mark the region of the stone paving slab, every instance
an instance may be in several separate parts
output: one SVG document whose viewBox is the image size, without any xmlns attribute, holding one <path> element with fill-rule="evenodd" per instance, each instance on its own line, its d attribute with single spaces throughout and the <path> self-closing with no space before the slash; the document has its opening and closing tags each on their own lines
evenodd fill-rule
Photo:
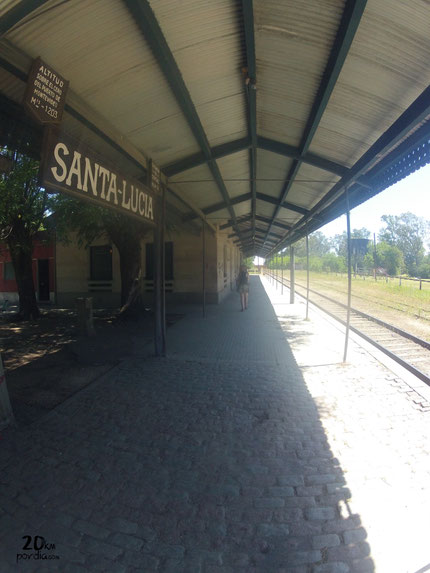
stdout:
<svg viewBox="0 0 430 573">
<path fill-rule="evenodd" d="M 333 454 L 338 458 L 351 495 L 342 512 L 347 515 L 351 510 L 360 515 L 365 529 L 376 571 L 399 573 L 417 573 L 430 568 L 430 560 L 428 516 L 430 511 L 430 412 L 420 406 L 429 399 L 429 388 L 391 361 L 381 357 L 393 370 L 386 368 L 375 359 L 380 353 L 371 348 L 371 354 L 366 350 L 369 346 L 352 334 L 349 345 L 347 364 L 342 364 L 344 344 L 344 328 L 323 317 L 318 310 L 311 310 L 309 322 L 305 320 L 305 306 L 297 296 L 295 305 L 285 304 L 285 299 L 289 300 L 289 290 L 283 295 L 266 279 L 264 284 L 311 395 L 319 411 L 322 424 Z M 353 532 L 343 537 L 346 544 L 364 533 Z M 332 554 L 342 554 L 340 549 L 332 550 Z"/>
<path fill-rule="evenodd" d="M 334 350 L 336 333 L 316 317 L 305 323 L 300 305 L 287 305 L 252 277 L 249 309 L 241 314 L 236 293 L 218 307 L 209 307 L 205 321 L 196 310 L 168 330 L 168 358 L 128 359 L 34 425 L 3 433 L 0 443 L 0 572 L 16 571 L 186 573 L 346 573 L 373 571 L 385 573 L 416 573 L 428 563 L 428 465 L 429 435 L 428 419 L 397 389 L 391 373 L 357 347 L 352 349 L 350 364 L 341 366 Z M 26 535 L 39 547 L 42 536 L 46 543 L 39 553 L 53 559 L 34 560 L 35 551 L 23 550 Z"/>
</svg>

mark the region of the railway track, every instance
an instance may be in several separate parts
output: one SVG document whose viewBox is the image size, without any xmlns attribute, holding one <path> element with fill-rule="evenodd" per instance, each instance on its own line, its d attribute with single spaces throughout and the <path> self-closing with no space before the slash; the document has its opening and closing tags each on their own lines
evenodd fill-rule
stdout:
<svg viewBox="0 0 430 573">
<path fill-rule="evenodd" d="M 396 327 L 361 311 L 357 309 L 351 308 L 350 319 L 350 329 L 383 352 L 421 380 L 430 386 L 430 343 Z M 312 304 L 344 325 L 346 325 L 347 306 L 327 296 L 309 288 L 309 300 Z M 306 299 L 306 287 L 295 282 L 295 290 L 298 295 Z M 269 274 L 268 276 L 273 278 L 280 283 L 282 278 Z M 284 277 L 283 282 L 288 289 L 290 281 Z"/>
</svg>

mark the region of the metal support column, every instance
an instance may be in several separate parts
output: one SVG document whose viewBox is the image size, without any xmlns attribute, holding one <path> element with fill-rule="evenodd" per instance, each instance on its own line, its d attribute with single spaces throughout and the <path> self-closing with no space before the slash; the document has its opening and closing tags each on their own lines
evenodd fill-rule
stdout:
<svg viewBox="0 0 430 573">
<path fill-rule="evenodd" d="M 347 233 L 347 257 L 348 279 L 348 290 L 347 313 L 345 340 L 343 362 L 346 362 L 348 346 L 349 338 L 350 322 L 351 300 L 352 275 L 351 264 L 351 237 L 350 218 L 349 199 L 349 195 L 348 188 L 346 188 L 346 201 Z"/>
<path fill-rule="evenodd" d="M 309 285 L 310 281 L 309 268 L 309 243 L 308 232 L 306 235 L 306 245 L 307 275 L 307 286 L 306 307 L 306 320 L 309 320 Z"/>
<path fill-rule="evenodd" d="M 206 224 L 204 220 L 202 220 L 202 313 L 204 318 L 206 314 L 206 229 L 205 231 Z"/>
<path fill-rule="evenodd" d="M 376 235 L 374 232 L 373 237 L 373 247 L 374 269 L 374 280 L 377 281 L 376 260 L 377 260 L 376 249 Z"/>
<path fill-rule="evenodd" d="M 281 295 L 283 295 L 284 286 L 283 279 L 284 260 L 284 252 L 282 253 L 281 264 Z"/>
<path fill-rule="evenodd" d="M 294 248 L 291 244 L 290 249 L 290 304 L 294 304 L 295 300 L 295 263 Z"/>
<path fill-rule="evenodd" d="M 164 281 L 165 272 L 164 267 L 164 229 L 165 219 L 164 212 L 165 208 L 164 191 L 159 200 L 161 216 L 154 229 L 154 347 L 156 356 L 165 356 L 166 352 L 165 329 L 165 304 L 164 300 L 165 296 Z"/>
</svg>

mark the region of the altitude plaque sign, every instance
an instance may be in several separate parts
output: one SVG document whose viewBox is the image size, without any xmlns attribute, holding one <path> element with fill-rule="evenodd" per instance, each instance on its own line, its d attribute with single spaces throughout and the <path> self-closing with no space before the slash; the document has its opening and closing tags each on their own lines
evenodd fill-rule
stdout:
<svg viewBox="0 0 430 573">
<path fill-rule="evenodd" d="M 29 75 L 24 100 L 24 106 L 40 123 L 45 124 L 51 123 L 56 124 L 61 122 L 63 112 L 65 103 L 66 94 L 69 82 L 62 77 L 49 66 L 39 57 L 33 63 Z"/>
<path fill-rule="evenodd" d="M 161 193 L 161 174 L 160 170 L 156 164 L 150 159 L 147 166 L 147 183 L 150 188 L 156 193 Z"/>
<path fill-rule="evenodd" d="M 152 192 L 146 185 L 121 173 L 87 146 L 54 128 L 50 128 L 45 135 L 43 150 L 43 161 L 41 167 L 41 185 L 47 189 L 61 191 L 80 199 L 94 203 L 100 206 L 107 207 L 137 218 L 141 221 L 153 225 L 155 224 L 155 216 L 156 202 Z"/>
</svg>

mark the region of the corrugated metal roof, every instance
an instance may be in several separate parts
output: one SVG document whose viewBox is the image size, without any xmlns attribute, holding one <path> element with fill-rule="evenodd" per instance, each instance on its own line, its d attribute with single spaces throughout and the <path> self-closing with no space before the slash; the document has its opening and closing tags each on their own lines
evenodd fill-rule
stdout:
<svg viewBox="0 0 430 573">
<path fill-rule="evenodd" d="M 321 197 L 322 192 L 325 193 L 331 189 L 335 183 L 339 181 L 339 177 L 316 168 L 310 165 L 302 164 L 296 178 L 296 183 L 288 195 L 288 201 L 302 207 L 309 209 L 315 205 Z"/>
<path fill-rule="evenodd" d="M 240 0 L 160 0 L 97 0 L 49 1 L 33 11 L 30 3 L 5 0 L 0 5 L 0 16 L 9 46 L 0 42 L 0 93 L 19 104 L 24 90 L 23 72 L 28 72 L 30 60 L 39 55 L 70 82 L 70 94 L 63 127 L 133 174 L 140 175 L 149 156 L 160 165 L 182 165 L 186 170 L 171 178 L 171 187 L 201 213 L 202 208 L 216 222 L 238 218 L 241 231 L 252 232 L 254 226 L 266 233 L 285 233 L 273 220 L 294 226 L 290 238 L 301 234 L 305 217 L 325 213 L 323 201 L 336 203 L 343 183 L 362 175 L 377 161 L 387 156 L 419 126 L 430 112 L 424 92 L 430 82 L 430 8 L 424 0 L 372 0 L 347 3 L 343 0 L 307 0 L 253 0 L 254 24 L 252 31 L 246 23 Z M 268 138 L 264 149 L 256 149 L 256 208 L 253 212 L 250 147 L 256 124 L 256 136 Z M 247 84 L 247 67 L 256 63 L 256 84 Z M 393 124 L 410 105 L 413 110 L 401 123 Z M 152 32 L 138 20 L 143 12 L 150 23 Z M 290 204 L 290 208 L 278 208 L 282 200 Z M 345 173 L 342 180 L 332 172 Z M 315 218 L 313 226 L 323 221 Z"/>
<path fill-rule="evenodd" d="M 218 160 L 218 164 L 230 197 L 234 198 L 245 194 L 250 193 L 249 170 L 249 152 L 246 150 L 231 155 Z M 237 207 L 235 205 L 235 211 L 237 211 Z"/>
<path fill-rule="evenodd" d="M 32 57 L 40 56 L 70 81 L 70 85 L 77 94 L 87 101 L 113 125 L 122 131 L 137 147 L 153 157 L 157 163 L 165 163 L 173 161 L 184 154 L 197 151 L 198 147 L 175 99 L 151 51 L 124 5 L 116 0 L 77 0 L 72 3 L 63 4 L 9 33 L 7 37 L 12 43 Z"/>
<path fill-rule="evenodd" d="M 323 2 L 302 2 L 279 0 L 260 1 L 254 3 L 255 32 L 257 59 L 257 82 L 258 130 L 260 135 L 273 138 L 294 145 L 299 144 L 337 28 L 342 13 L 343 3 L 339 0 Z"/>
<path fill-rule="evenodd" d="M 182 173 L 176 176 L 170 180 L 170 186 L 189 199 L 203 208 L 222 202 L 222 198 L 218 188 L 212 178 L 209 168 L 205 164 Z"/>
<path fill-rule="evenodd" d="M 368 148 L 401 114 L 430 83 L 430 12 L 429 5 L 421 0 L 406 3 L 401 0 L 368 0 L 365 12 L 336 86 L 311 147 L 315 153 L 327 154 L 335 160 L 349 166 L 353 164 Z"/>
<path fill-rule="evenodd" d="M 292 163 L 292 159 L 260 149 L 257 153 L 257 192 L 267 195 L 274 198 L 278 198 L 281 192 L 282 184 L 286 177 Z M 272 205 L 272 212 L 274 208 Z"/>
<path fill-rule="evenodd" d="M 222 0 L 215 3 L 210 0 L 182 0 L 178 11 L 178 3 L 174 1 L 152 0 L 150 4 L 163 31 L 186 84 L 208 138 L 211 145 L 221 144 L 235 137 L 243 137 L 247 134 L 246 116 L 244 105 L 244 83 L 241 71 L 244 62 L 242 44 L 237 25 L 237 2 Z"/>
</svg>

